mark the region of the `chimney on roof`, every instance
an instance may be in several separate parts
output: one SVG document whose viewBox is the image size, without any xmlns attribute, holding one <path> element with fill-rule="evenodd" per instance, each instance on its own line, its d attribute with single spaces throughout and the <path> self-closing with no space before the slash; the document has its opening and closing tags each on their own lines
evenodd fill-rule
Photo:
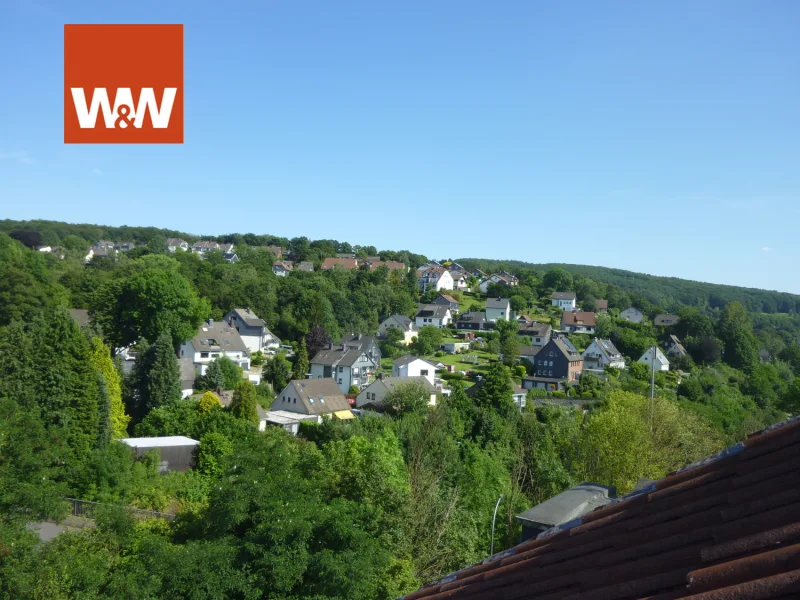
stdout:
<svg viewBox="0 0 800 600">
<path fill-rule="evenodd" d="M 207 321 L 207 325 L 211 326 L 212 325 L 214 324 L 214 320 L 210 318 Z"/>
<path fill-rule="evenodd" d="M 360 340 L 362 339 L 363 335 L 364 334 L 359 333 L 357 339 Z"/>
</svg>

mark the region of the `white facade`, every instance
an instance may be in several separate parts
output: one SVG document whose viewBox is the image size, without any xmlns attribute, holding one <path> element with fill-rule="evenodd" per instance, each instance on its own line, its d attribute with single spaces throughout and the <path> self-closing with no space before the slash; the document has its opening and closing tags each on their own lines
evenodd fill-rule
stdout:
<svg viewBox="0 0 800 600">
<path fill-rule="evenodd" d="M 655 362 L 655 371 L 668 371 L 670 363 L 664 354 L 659 348 L 655 348 L 655 356 L 652 348 L 646 351 L 638 361 L 639 362 L 648 365 L 648 367 L 652 369 L 653 362 Z"/>
<path fill-rule="evenodd" d="M 385 397 L 391 390 L 391 386 L 387 386 L 384 380 L 378 379 L 360 392 L 356 398 L 356 408 L 360 408 L 366 404 L 379 405 L 383 403 Z M 436 390 L 430 390 L 430 396 L 428 402 L 428 406 L 435 406 L 436 402 Z M 393 382 L 396 387 L 398 383 L 396 380 Z M 408 383 L 414 382 L 410 379 Z"/>
<path fill-rule="evenodd" d="M 636 308 L 632 307 L 621 312 L 619 316 L 622 319 L 635 323 L 641 323 L 644 318 L 643 312 Z"/>
<path fill-rule="evenodd" d="M 392 315 L 383 321 L 379 326 L 377 331 L 378 337 L 385 337 L 387 333 L 390 329 L 396 329 L 402 332 L 405 337 L 401 343 L 404 345 L 409 345 L 418 332 L 413 321 L 404 316 L 396 315 Z"/>
<path fill-rule="evenodd" d="M 508 321 L 511 320 L 510 302 L 507 300 L 504 301 L 505 306 L 501 308 L 494 307 L 490 307 L 490 303 L 487 299 L 487 304 L 485 312 L 486 314 L 486 320 L 492 322 L 496 322 L 501 319 Z"/>
<path fill-rule="evenodd" d="M 453 290 L 455 283 L 450 272 L 446 270 L 440 272 L 438 269 L 429 269 L 421 274 L 418 278 L 418 283 L 421 290 L 423 292 L 433 289 L 437 291 L 448 290 Z"/>
<path fill-rule="evenodd" d="M 392 373 L 392 377 L 425 377 L 433 386 L 435 378 L 435 366 L 429 362 L 420 358 L 415 358 L 414 360 L 397 365 L 397 361 L 393 364 Z M 398 359 L 399 362 L 404 359 Z"/>
<path fill-rule="evenodd" d="M 584 365 L 584 369 L 602 369 L 607 366 L 621 369 L 625 368 L 624 358 L 619 353 L 614 346 L 610 344 L 607 340 L 600 340 L 596 338 L 583 353 Z"/>
<path fill-rule="evenodd" d="M 557 306 L 563 310 L 567 311 L 571 311 L 576 309 L 576 298 L 574 294 L 569 298 L 565 298 L 555 297 L 551 298 L 551 302 L 553 306 Z"/>
<path fill-rule="evenodd" d="M 180 349 L 180 357 L 190 357 L 197 368 L 199 375 L 205 375 L 208 366 L 216 357 L 225 356 L 231 359 L 239 366 L 245 370 L 249 370 L 250 364 L 250 360 L 248 354 L 242 351 L 205 350 L 199 351 L 195 350 L 191 340 L 184 343 Z"/>
<path fill-rule="evenodd" d="M 440 328 L 446 327 L 450 323 L 452 322 L 452 317 L 449 308 L 445 308 L 445 312 L 441 317 L 433 316 L 428 317 L 419 315 L 415 317 L 415 326 L 417 330 L 424 326 L 432 326 Z M 416 335 L 416 331 L 414 335 Z"/>
</svg>

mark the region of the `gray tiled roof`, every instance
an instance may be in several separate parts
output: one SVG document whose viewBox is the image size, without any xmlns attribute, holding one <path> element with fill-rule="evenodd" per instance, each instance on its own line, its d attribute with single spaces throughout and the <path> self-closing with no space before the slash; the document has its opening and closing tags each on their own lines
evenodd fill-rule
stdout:
<svg viewBox="0 0 800 600">
<path fill-rule="evenodd" d="M 247 354 L 248 350 L 236 329 L 232 327 L 223 321 L 215 321 L 210 324 L 204 323 L 192 341 L 196 351 L 205 351 L 214 350 L 235 352 L 240 351 Z"/>
<path fill-rule="evenodd" d="M 510 301 L 506 298 L 488 298 L 486 301 L 486 309 L 497 309 L 504 310 L 510 306 Z"/>
<path fill-rule="evenodd" d="M 573 292 L 554 292 L 551 297 L 552 299 L 561 300 L 572 300 L 576 299 L 576 294 Z"/>
<path fill-rule="evenodd" d="M 364 351 L 360 349 L 354 350 L 346 348 L 344 351 L 338 346 L 332 349 L 319 351 L 309 363 L 312 364 L 334 366 L 342 365 L 343 366 L 351 366 L 359 360 Z"/>
<path fill-rule="evenodd" d="M 418 312 L 416 313 L 416 317 L 431 318 L 443 319 L 447 314 L 449 307 L 448 305 L 427 304 L 425 305 L 419 305 Z"/>
<path fill-rule="evenodd" d="M 232 312 L 234 312 L 238 318 L 240 320 L 250 327 L 265 327 L 266 323 L 263 319 L 259 318 L 250 308 L 234 308 Z"/>
</svg>

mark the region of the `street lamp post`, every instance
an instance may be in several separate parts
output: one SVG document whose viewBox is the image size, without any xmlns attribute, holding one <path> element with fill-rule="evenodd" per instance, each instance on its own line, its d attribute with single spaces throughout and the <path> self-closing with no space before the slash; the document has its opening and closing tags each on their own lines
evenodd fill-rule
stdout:
<svg viewBox="0 0 800 600">
<path fill-rule="evenodd" d="M 504 495 L 501 494 L 496 504 L 494 511 L 492 522 L 491 537 L 490 556 L 494 555 L 493 551 L 494 537 L 496 517 L 498 508 L 501 501 Z"/>
</svg>

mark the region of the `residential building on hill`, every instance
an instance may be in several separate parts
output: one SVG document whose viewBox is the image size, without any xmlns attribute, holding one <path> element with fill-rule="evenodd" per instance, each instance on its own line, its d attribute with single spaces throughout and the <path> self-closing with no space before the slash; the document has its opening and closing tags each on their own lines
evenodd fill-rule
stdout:
<svg viewBox="0 0 800 600">
<path fill-rule="evenodd" d="M 341 387 L 329 378 L 294 380 L 290 381 L 285 388 L 278 393 L 270 407 L 270 411 L 283 411 L 305 415 L 328 416 L 343 419 L 352 419 L 353 415 L 349 404 Z"/>
<path fill-rule="evenodd" d="M 282 261 L 278 261 L 273 263 L 272 270 L 275 275 L 281 277 L 286 277 L 294 269 L 290 263 Z"/>
<path fill-rule="evenodd" d="M 583 353 L 583 365 L 584 371 L 594 370 L 598 371 L 602 371 L 607 367 L 612 367 L 620 369 L 625 369 L 625 361 L 621 354 L 610 340 L 594 338 L 594 339 L 587 349 Z"/>
<path fill-rule="evenodd" d="M 235 308 L 227 313 L 223 320 L 236 329 L 244 343 L 250 352 L 263 352 L 269 349 L 274 349 L 280 346 L 281 340 L 270 331 L 265 321 L 257 316 L 250 308 Z"/>
<path fill-rule="evenodd" d="M 432 304 L 442 305 L 447 306 L 450 310 L 451 314 L 455 314 L 459 312 L 459 302 L 451 296 L 446 294 L 439 294 L 432 302 Z"/>
<path fill-rule="evenodd" d="M 573 292 L 554 292 L 551 297 L 551 304 L 560 308 L 566 311 L 571 311 L 576 309 L 576 294 Z"/>
<path fill-rule="evenodd" d="M 392 377 L 400 377 L 404 378 L 411 377 L 425 377 L 433 386 L 435 383 L 435 372 L 437 368 L 434 363 L 418 357 L 409 355 L 401 357 L 393 361 L 392 373 Z"/>
<path fill-rule="evenodd" d="M 310 378 L 325 379 L 333 379 L 343 393 L 347 393 L 351 386 L 362 388 L 370 383 L 372 374 L 376 371 L 380 363 L 375 361 L 369 357 L 364 349 L 356 349 L 349 347 L 343 342 L 329 349 L 323 350 L 317 353 L 310 362 Z"/>
<path fill-rule="evenodd" d="M 535 373 L 533 377 L 527 377 L 523 379 L 523 387 L 527 389 L 536 388 L 552 390 L 563 389 L 563 384 L 571 385 L 577 383 L 583 369 L 583 358 L 571 342 L 565 337 L 554 337 L 535 355 Z"/>
<path fill-rule="evenodd" d="M 189 249 L 189 244 L 184 240 L 180 238 L 167 238 L 167 247 L 169 252 L 173 253 L 177 250 L 188 251 Z"/>
<path fill-rule="evenodd" d="M 668 371 L 670 366 L 670 362 L 661 350 L 655 346 L 646 351 L 640 358 L 638 362 L 648 365 L 648 367 L 652 369 L 654 364 L 655 366 L 654 371 Z"/>
<path fill-rule="evenodd" d="M 488 298 L 486 301 L 486 309 L 485 311 L 487 320 L 494 323 L 501 319 L 508 321 L 512 320 L 511 319 L 510 299 L 506 298 Z"/>
<path fill-rule="evenodd" d="M 456 323 L 456 329 L 461 330 L 486 331 L 494 328 L 494 323 L 487 320 L 485 312 L 471 311 L 460 315 Z"/>
<path fill-rule="evenodd" d="M 197 372 L 201 375 L 205 375 L 208 366 L 215 358 L 226 356 L 232 360 L 245 371 L 249 370 L 250 366 L 249 350 L 236 329 L 224 321 L 216 321 L 208 319 L 200 328 L 195 337 L 185 342 L 181 345 L 179 354 L 181 358 L 191 358 Z"/>
<path fill-rule="evenodd" d="M 344 269 L 349 270 L 358 269 L 359 267 L 357 259 L 353 258 L 340 258 L 326 258 L 320 266 L 320 270 L 330 270 L 338 267 Z"/>
<path fill-rule="evenodd" d="M 415 317 L 415 325 L 418 330 L 425 326 L 432 326 L 440 328 L 446 327 L 452 320 L 452 316 L 449 307 L 445 305 L 433 304 L 420 304 Z"/>
<path fill-rule="evenodd" d="M 619 315 L 620 319 L 626 320 L 638 324 L 643 322 L 644 316 L 642 311 L 634 307 L 629 308 L 624 310 Z"/>
<path fill-rule="evenodd" d="M 433 267 L 423 270 L 421 269 L 417 271 L 418 286 L 423 293 L 433 288 L 437 291 L 454 289 L 454 281 L 449 271 L 442 267 Z"/>
<path fill-rule="evenodd" d="M 550 325 L 545 323 L 538 323 L 532 322 L 528 324 L 520 327 L 517 332 L 519 336 L 524 336 L 530 338 L 532 344 L 530 345 L 542 347 L 548 343 L 552 335 L 552 329 Z"/>
<path fill-rule="evenodd" d="M 598 299 L 595 301 L 596 313 L 608 313 L 608 300 L 604 299 Z"/>
<path fill-rule="evenodd" d="M 418 383 L 424 386 L 429 395 L 428 405 L 433 406 L 436 404 L 437 391 L 428 378 L 422 376 L 410 377 L 404 377 L 385 377 L 377 379 L 372 383 L 361 391 L 356 398 L 356 407 L 360 408 L 364 407 L 380 409 L 387 394 L 405 385 Z"/>
<path fill-rule="evenodd" d="M 561 329 L 570 333 L 581 333 L 592 334 L 595 332 L 596 324 L 595 314 L 591 312 L 573 311 L 565 311 L 562 315 Z"/>
<path fill-rule="evenodd" d="M 667 327 L 677 325 L 681 319 L 678 315 L 670 314 L 658 314 L 654 319 L 654 326 L 660 326 Z"/>
<path fill-rule="evenodd" d="M 391 329 L 397 329 L 403 333 L 403 344 L 406 345 L 410 344 L 413 338 L 417 335 L 418 331 L 415 326 L 415 322 L 410 318 L 404 315 L 391 315 L 384 320 L 378 327 L 378 338 L 385 338 L 387 333 Z"/>
</svg>

